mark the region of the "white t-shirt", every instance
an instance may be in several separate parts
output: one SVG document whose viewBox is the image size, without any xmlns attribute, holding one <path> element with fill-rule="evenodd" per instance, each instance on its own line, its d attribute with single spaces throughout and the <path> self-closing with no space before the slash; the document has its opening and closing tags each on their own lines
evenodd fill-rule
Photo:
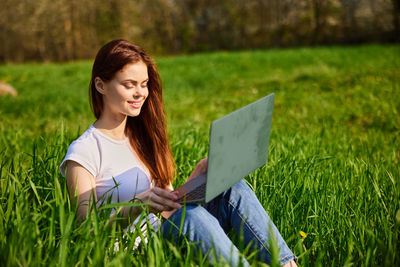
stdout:
<svg viewBox="0 0 400 267">
<path fill-rule="evenodd" d="M 149 171 L 139 159 L 136 153 L 131 146 L 128 138 L 121 140 L 115 140 L 100 131 L 91 125 L 84 133 L 69 146 L 67 153 L 59 168 L 65 178 L 65 173 L 66 161 L 69 160 L 77 162 L 90 172 L 94 177 L 96 185 L 96 193 L 99 205 L 103 202 L 117 203 L 118 202 L 128 202 L 138 194 L 153 186 L 151 182 Z M 153 214 L 149 214 L 148 219 L 155 229 L 157 230 L 159 223 L 158 218 Z M 139 218 L 131 225 L 131 230 L 134 231 Z"/>
</svg>

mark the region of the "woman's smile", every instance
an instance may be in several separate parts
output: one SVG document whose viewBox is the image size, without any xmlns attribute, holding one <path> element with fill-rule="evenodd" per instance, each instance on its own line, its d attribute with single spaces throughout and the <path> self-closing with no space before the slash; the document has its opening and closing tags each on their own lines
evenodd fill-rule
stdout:
<svg viewBox="0 0 400 267">
<path fill-rule="evenodd" d="M 140 100 L 128 101 L 128 103 L 132 108 L 136 109 L 140 109 L 144 102 L 144 99 Z"/>
</svg>

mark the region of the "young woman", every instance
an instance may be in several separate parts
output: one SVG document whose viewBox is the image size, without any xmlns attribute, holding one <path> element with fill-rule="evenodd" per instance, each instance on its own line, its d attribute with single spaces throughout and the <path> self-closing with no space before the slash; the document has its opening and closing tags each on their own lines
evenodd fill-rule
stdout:
<svg viewBox="0 0 400 267">
<path fill-rule="evenodd" d="M 245 244 L 251 243 L 253 248 L 258 250 L 258 258 L 269 264 L 271 259 L 269 249 L 271 233 L 274 237 L 280 250 L 279 257 L 281 265 L 296 266 L 293 255 L 253 192 L 244 181 L 238 183 L 204 206 L 189 205 L 184 209 L 176 202 L 177 196 L 173 193 L 172 182 L 175 170 L 174 159 L 168 143 L 162 95 L 162 84 L 155 64 L 140 47 L 125 40 L 114 40 L 103 46 L 99 51 L 94 62 L 90 84 L 90 98 L 92 109 L 97 120 L 76 140 L 71 144 L 65 157 L 60 166 L 61 173 L 66 177 L 68 188 L 72 199 L 78 202 L 77 217 L 84 219 L 91 203 L 100 203 L 106 199 L 117 202 L 139 201 L 147 205 L 149 213 L 147 218 L 164 237 L 178 240 L 181 232 L 191 241 L 196 242 L 204 254 L 214 247 L 217 257 L 224 257 L 232 266 L 241 263 L 248 265 L 245 259 L 240 259 L 239 252 L 226 233 L 233 229 L 239 234 L 243 235 Z M 130 226 L 133 232 L 140 214 L 144 211 L 139 207 L 125 207 L 111 215 L 124 218 L 125 226 Z M 190 179 L 206 171 L 207 159 L 202 159 L 189 178 Z M 167 219 L 161 226 L 156 214 L 160 214 Z"/>
</svg>

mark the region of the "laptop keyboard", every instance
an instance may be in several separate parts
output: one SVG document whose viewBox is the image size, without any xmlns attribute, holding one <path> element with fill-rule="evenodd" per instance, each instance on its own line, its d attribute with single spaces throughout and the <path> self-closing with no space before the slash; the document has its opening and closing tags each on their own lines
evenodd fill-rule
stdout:
<svg viewBox="0 0 400 267">
<path fill-rule="evenodd" d="M 177 200 L 175 201 L 180 202 L 182 202 L 187 201 L 187 202 L 204 198 L 205 197 L 205 193 L 206 185 L 204 182 L 203 184 L 196 188 L 192 191 L 183 196 Z"/>
</svg>

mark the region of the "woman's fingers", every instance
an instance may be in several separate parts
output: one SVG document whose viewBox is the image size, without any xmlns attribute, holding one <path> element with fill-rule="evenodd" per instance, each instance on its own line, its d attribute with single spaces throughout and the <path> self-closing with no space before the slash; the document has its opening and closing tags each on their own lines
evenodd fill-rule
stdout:
<svg viewBox="0 0 400 267">
<path fill-rule="evenodd" d="M 175 202 L 175 201 L 177 198 L 177 196 L 173 193 L 163 189 L 156 187 L 154 189 L 153 187 L 152 201 L 164 206 L 172 209 L 180 209 L 181 207 L 181 205 L 180 204 Z"/>
<path fill-rule="evenodd" d="M 161 197 L 172 200 L 174 201 L 178 199 L 178 196 L 174 193 L 170 191 L 163 189 L 159 187 L 153 187 L 153 192 L 155 193 Z"/>
<path fill-rule="evenodd" d="M 150 212 L 152 213 L 156 213 L 161 212 L 167 209 L 168 208 L 163 206 L 163 205 L 153 202 L 148 202 L 148 207 Z"/>
<path fill-rule="evenodd" d="M 176 194 L 161 188 L 157 187 L 153 187 L 153 188 L 141 193 L 139 198 L 150 207 L 151 212 L 156 212 L 169 211 L 175 209 L 180 209 L 182 206 L 178 203 L 174 202 L 177 198 Z"/>
</svg>

